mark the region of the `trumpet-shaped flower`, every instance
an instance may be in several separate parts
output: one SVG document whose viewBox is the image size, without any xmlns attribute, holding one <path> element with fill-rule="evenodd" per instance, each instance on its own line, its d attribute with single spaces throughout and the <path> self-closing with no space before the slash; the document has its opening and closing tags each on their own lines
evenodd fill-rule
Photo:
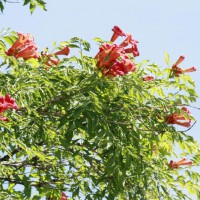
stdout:
<svg viewBox="0 0 200 200">
<path fill-rule="evenodd" d="M 0 121 L 4 121 L 8 122 L 10 120 L 4 116 L 0 116 Z"/>
<path fill-rule="evenodd" d="M 118 26 L 114 26 L 112 30 L 114 32 L 111 38 L 111 42 L 113 42 L 120 36 L 126 36 L 126 33 L 121 30 Z"/>
<path fill-rule="evenodd" d="M 138 41 L 137 41 L 133 39 L 132 38 L 131 34 L 126 34 L 117 26 L 116 26 L 112 29 L 114 33 L 111 39 L 112 43 L 113 42 L 120 36 L 127 36 L 126 38 L 120 45 L 114 44 L 105 43 L 100 46 L 99 51 L 95 57 L 97 61 L 97 67 L 102 70 L 102 74 L 111 78 L 112 78 L 119 75 L 120 76 L 124 76 L 122 75 L 129 73 L 127 72 L 132 72 L 136 70 L 134 62 L 131 60 L 127 53 L 132 53 L 135 57 L 139 55 L 139 52 L 137 46 Z M 129 46 L 127 45 L 131 44 L 131 48 L 124 49 L 124 47 Z"/>
<path fill-rule="evenodd" d="M 37 58 L 39 57 L 37 51 L 38 47 L 37 46 L 34 42 L 34 39 L 32 35 L 30 34 L 26 34 L 18 33 L 18 38 L 8 51 L 4 52 L 9 56 L 14 56 L 16 58 L 24 58 L 22 59 L 27 60 L 31 58 Z"/>
<path fill-rule="evenodd" d="M 67 200 L 67 197 L 65 193 L 63 192 L 62 191 L 62 195 L 60 199 L 61 200 Z"/>
<path fill-rule="evenodd" d="M 186 158 L 181 159 L 180 161 L 176 162 L 172 160 L 170 161 L 168 165 L 170 167 L 168 168 L 175 169 L 176 169 L 180 167 L 181 166 L 187 166 L 192 165 L 192 161 L 187 161 Z"/>
<path fill-rule="evenodd" d="M 191 125 L 191 119 L 182 114 L 174 113 L 173 114 L 166 117 L 166 119 L 165 119 L 167 124 L 175 124 L 185 127 L 190 127 Z M 191 113 L 186 107 L 182 107 L 181 110 L 182 110 L 188 114 L 189 115 L 191 115 Z"/>
<path fill-rule="evenodd" d="M 154 80 L 156 79 L 152 76 L 149 75 L 141 78 L 143 79 L 141 80 L 149 82 Z"/>
<path fill-rule="evenodd" d="M 0 114 L 1 114 L 10 108 L 17 110 L 18 109 L 18 105 L 16 104 L 15 99 L 11 98 L 10 95 L 7 94 L 5 97 L 1 96 L 0 97 Z M 9 121 L 6 117 L 2 116 L 0 116 L 0 120 L 3 121 Z"/>
<path fill-rule="evenodd" d="M 128 34 L 126 39 L 120 44 L 120 46 L 125 47 L 129 45 L 130 44 L 134 46 L 138 44 L 136 43 L 140 43 L 138 41 L 133 39 L 131 34 Z"/>
<path fill-rule="evenodd" d="M 68 46 L 65 47 L 61 49 L 61 50 L 54 53 L 54 55 L 66 55 L 67 56 L 70 52 L 70 50 Z"/>
<path fill-rule="evenodd" d="M 58 64 L 60 60 L 58 58 L 52 57 L 54 56 L 45 52 L 41 52 L 41 57 L 40 58 L 44 64 L 50 67 L 55 66 L 53 65 L 58 65 Z"/>
<path fill-rule="evenodd" d="M 18 106 L 13 98 L 10 98 L 10 95 L 7 94 L 5 97 L 0 96 L 0 113 L 1 113 L 9 109 L 9 108 L 16 109 L 17 111 L 18 107 Z"/>
<path fill-rule="evenodd" d="M 125 49 L 125 52 L 128 53 L 132 53 L 134 57 L 135 57 L 139 56 L 139 52 L 138 49 L 137 44 L 132 45 L 130 48 Z"/>
<path fill-rule="evenodd" d="M 178 77 L 182 74 L 190 72 L 192 72 L 196 71 L 196 67 L 193 66 L 193 67 L 185 69 L 180 68 L 178 65 L 183 62 L 183 60 L 186 58 L 184 56 L 180 56 L 178 60 L 176 62 L 172 67 L 172 70 L 174 74 L 174 76 Z"/>
</svg>

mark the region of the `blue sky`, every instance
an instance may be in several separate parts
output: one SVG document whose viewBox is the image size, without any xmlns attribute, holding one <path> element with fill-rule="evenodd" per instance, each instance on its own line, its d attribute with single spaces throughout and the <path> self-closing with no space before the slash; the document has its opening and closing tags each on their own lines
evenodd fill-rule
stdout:
<svg viewBox="0 0 200 200">
<path fill-rule="evenodd" d="M 111 29 L 114 25 L 118 25 L 126 32 L 130 32 L 139 42 L 140 57 L 135 60 L 140 61 L 144 59 L 149 59 L 158 64 L 165 66 L 164 59 L 164 52 L 169 52 L 172 63 L 176 61 L 181 54 L 187 57 L 180 67 L 187 68 L 193 66 L 197 67 L 197 72 L 191 73 L 191 77 L 195 80 L 197 88 L 197 92 L 200 96 L 200 0 L 194 0 L 187 1 L 179 0 L 169 0 L 165 1 L 159 0 L 138 0 L 140 1 L 128 0 L 119 1 L 115 0 L 103 0 L 99 1 L 93 0 L 47 0 L 47 5 L 48 13 L 38 9 L 31 15 L 27 7 L 23 7 L 19 4 L 6 4 L 4 13 L 0 15 L 0 29 L 5 28 L 11 28 L 11 30 L 27 33 L 31 33 L 35 38 L 35 40 L 41 50 L 46 47 L 51 47 L 53 41 L 59 42 L 70 39 L 71 37 L 78 36 L 93 43 L 91 52 L 91 56 L 95 55 L 98 48 L 92 38 L 99 37 L 108 41 L 112 34 Z M 200 142 L 200 124 L 199 122 L 187 133 L 193 136 Z M 193 115 L 200 121 L 200 110 L 191 109 Z M 200 108 L 200 100 L 195 105 Z"/>
</svg>

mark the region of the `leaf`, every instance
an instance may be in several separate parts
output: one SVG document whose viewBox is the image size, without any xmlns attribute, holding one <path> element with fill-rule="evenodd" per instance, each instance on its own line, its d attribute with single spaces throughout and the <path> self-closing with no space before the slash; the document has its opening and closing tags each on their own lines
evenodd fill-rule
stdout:
<svg viewBox="0 0 200 200">
<path fill-rule="evenodd" d="M 77 45 L 73 44 L 68 44 L 67 46 L 71 48 L 81 48 Z"/>
<path fill-rule="evenodd" d="M 3 14 L 4 7 L 3 3 L 0 1 L 0 9 Z"/>
<path fill-rule="evenodd" d="M 5 40 L 11 47 L 17 39 L 17 37 L 13 35 L 11 35 L 3 37 L 4 41 Z"/>
<path fill-rule="evenodd" d="M 33 13 L 36 7 L 36 3 L 35 3 L 32 1 L 31 0 L 29 8 L 31 13 Z"/>
<path fill-rule="evenodd" d="M 60 118 L 60 122 L 58 126 L 58 130 L 59 129 L 63 126 L 69 121 L 68 116 L 68 114 L 65 115 Z"/>
<path fill-rule="evenodd" d="M 170 63 L 169 58 L 169 54 L 166 52 L 165 51 L 165 56 L 164 60 L 167 64 L 168 66 Z"/>
<path fill-rule="evenodd" d="M 101 39 L 101 38 L 96 37 L 95 36 L 94 41 L 101 43 L 105 42 Z"/>
<path fill-rule="evenodd" d="M 24 0 L 24 5 L 23 3 L 24 6 L 31 2 L 31 0 Z"/>
<path fill-rule="evenodd" d="M 44 1 L 40 0 L 36 0 L 38 6 L 44 10 L 47 11 L 46 7 L 45 6 L 46 3 Z"/>
</svg>

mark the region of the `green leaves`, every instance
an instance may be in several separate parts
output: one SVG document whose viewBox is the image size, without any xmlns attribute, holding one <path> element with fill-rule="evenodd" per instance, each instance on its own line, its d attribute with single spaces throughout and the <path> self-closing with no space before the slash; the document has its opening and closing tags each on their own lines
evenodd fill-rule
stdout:
<svg viewBox="0 0 200 200">
<path fill-rule="evenodd" d="M 200 177 L 199 173 L 193 171 L 193 167 L 172 170 L 168 165 L 170 160 L 180 160 L 183 156 L 191 159 L 196 167 L 200 164 L 199 144 L 191 136 L 187 136 L 187 128 L 180 131 L 180 127 L 166 123 L 166 117 L 175 113 L 181 114 L 186 118 L 190 116 L 179 111 L 183 103 L 188 105 L 196 100 L 197 96 L 194 83 L 189 76 L 183 75 L 169 78 L 169 68 L 163 69 L 154 63 L 147 61 L 137 64 L 137 70 L 133 73 L 111 79 L 99 74 L 94 58 L 84 55 L 84 50 L 89 51 L 90 47 L 89 43 L 77 37 L 72 38 L 69 42 L 65 41 L 61 43 L 60 47 L 65 46 L 80 51 L 80 56 L 67 57 L 61 60 L 59 65 L 47 68 L 45 64 L 38 59 L 25 60 L 7 56 L 4 52 L 6 47 L 5 43 L 12 45 L 16 38 L 16 32 L 4 36 L 0 41 L 0 55 L 4 60 L 2 65 L 9 65 L 9 71 L 1 71 L 0 77 L 1 95 L 12 94 L 20 108 L 14 112 L 10 109 L 4 114 L 11 120 L 7 123 L 0 120 L 1 130 L 0 145 L 0 186 L 7 182 L 9 186 L 1 190 L 0 195 L 9 196 L 12 192 L 12 197 L 16 199 L 24 199 L 28 198 L 39 199 L 45 197 L 60 198 L 61 191 L 65 191 L 69 197 L 80 199 L 156 199 L 160 198 L 173 200 L 178 199 L 188 199 L 182 190 L 183 186 L 198 197 L 198 184 Z M 143 81 L 142 77 L 150 74 L 155 77 L 155 81 L 147 82 Z M 25 1 L 25 5 L 32 4 L 34 9 L 37 1 Z M 23 185 L 23 191 L 18 191 L 14 185 Z M 169 57 L 166 53 L 166 62 L 169 63 Z M 97 38 L 94 40 L 101 43 L 101 39 Z M 175 150 L 178 145 L 180 153 Z M 33 189 L 37 194 L 32 194 Z"/>
<path fill-rule="evenodd" d="M 36 7 L 38 6 L 44 10 L 46 11 L 45 3 L 46 5 L 45 1 L 41 0 L 24 0 L 24 5 L 23 3 L 24 6 L 29 4 L 29 8 L 31 13 L 33 13 Z"/>
<path fill-rule="evenodd" d="M 46 2 L 42 0 L 22 0 L 24 1 L 23 6 L 29 5 L 29 9 L 32 14 L 35 10 L 37 8 L 35 7 L 39 7 L 42 8 L 45 12 L 46 10 Z M 3 10 L 5 9 L 5 4 L 8 3 L 13 3 L 5 0 L 2 1 L 0 1 L 0 10 L 3 14 Z"/>
</svg>

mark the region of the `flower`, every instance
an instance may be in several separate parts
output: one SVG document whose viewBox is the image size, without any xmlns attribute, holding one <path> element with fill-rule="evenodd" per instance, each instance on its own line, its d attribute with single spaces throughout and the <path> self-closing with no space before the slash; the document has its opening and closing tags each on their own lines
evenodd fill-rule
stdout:
<svg viewBox="0 0 200 200">
<path fill-rule="evenodd" d="M 174 114 L 167 116 L 165 120 L 167 124 L 175 124 L 185 127 L 190 127 L 191 125 L 191 119 L 187 117 L 183 116 L 185 115 L 180 115 L 176 113 L 172 113 Z M 191 113 L 186 107 L 182 107 L 181 110 L 182 110 L 188 114 L 189 115 L 191 115 Z"/>
<path fill-rule="evenodd" d="M 0 113 L 1 113 L 9 109 L 10 108 L 17 110 L 18 108 L 18 106 L 13 98 L 10 98 L 10 95 L 6 94 L 5 98 L 1 96 L 0 97 Z"/>
<path fill-rule="evenodd" d="M 63 192 L 62 191 L 61 198 L 58 200 L 67 200 L 67 197 L 65 193 Z M 48 200 L 54 200 L 54 198 L 52 197 L 48 197 Z"/>
<path fill-rule="evenodd" d="M 0 121 L 4 121 L 8 122 L 9 120 L 9 119 L 3 116 L 0 116 Z"/>
<path fill-rule="evenodd" d="M 62 195 L 60 199 L 61 200 L 67 200 L 67 197 L 65 193 L 63 192 L 62 191 Z"/>
<path fill-rule="evenodd" d="M 1 96 L 0 97 L 0 114 L 4 112 L 10 108 L 17 110 L 18 109 L 18 105 L 16 104 L 15 99 L 10 97 L 10 95 L 6 94 L 6 95 L 5 97 Z M 0 116 L 0 120 L 3 121 L 7 121 L 7 122 L 9 121 L 6 117 L 2 116 Z"/>
<path fill-rule="evenodd" d="M 181 159 L 180 161 L 176 162 L 172 160 L 170 161 L 168 165 L 170 167 L 168 168 L 175 169 L 176 169 L 180 167 L 181 166 L 185 166 L 192 165 L 193 162 L 191 161 L 186 161 L 186 158 Z"/>
<path fill-rule="evenodd" d="M 135 65 L 126 54 L 123 48 L 123 47 L 120 46 L 116 44 L 111 45 L 103 44 L 100 48 L 100 50 L 98 54 L 95 57 L 97 61 L 97 66 L 98 68 L 102 68 L 102 71 L 103 75 L 111 77 L 111 78 L 117 76 L 117 75 L 122 76 L 125 74 L 129 73 L 127 72 L 135 71 Z"/>
<path fill-rule="evenodd" d="M 111 40 L 113 43 L 117 38 L 119 36 L 127 36 L 126 38 L 120 45 L 116 44 L 104 43 L 100 45 L 99 51 L 96 55 L 95 58 L 97 61 L 97 67 L 101 70 L 103 75 L 108 76 L 112 78 L 116 76 L 122 76 L 125 74 L 127 74 L 136 70 L 135 64 L 130 58 L 127 53 L 133 53 L 134 56 L 138 56 L 139 52 L 137 46 L 138 41 L 137 41 L 133 39 L 132 38 L 131 34 L 125 34 L 118 26 L 114 26 L 113 31 L 114 32 L 112 37 Z M 132 44 L 131 48 L 124 49 L 124 47 L 129 46 L 127 45 Z"/>
<path fill-rule="evenodd" d="M 129 48 L 125 49 L 125 52 L 128 53 L 132 53 L 134 57 L 140 56 L 139 55 L 139 53 L 138 48 L 136 44 L 133 45 Z"/>
<path fill-rule="evenodd" d="M 27 60 L 31 58 L 37 58 L 39 57 L 37 52 L 36 52 L 38 48 L 36 44 L 34 43 L 34 39 L 32 35 L 30 34 L 28 34 L 18 33 L 18 38 L 8 51 L 4 52 L 9 56 L 14 56 L 16 58 L 20 58 L 20 57 L 24 59 L 25 60 Z"/>
<path fill-rule="evenodd" d="M 148 81 L 147 82 L 155 80 L 156 79 L 152 76 L 148 75 L 149 76 L 142 77 L 143 82 L 144 81 Z"/>
<path fill-rule="evenodd" d="M 66 55 L 67 56 L 69 54 L 70 50 L 68 46 L 64 47 L 59 51 L 53 54 L 56 55 Z"/>
<path fill-rule="evenodd" d="M 174 74 L 174 76 L 178 77 L 182 74 L 189 72 L 193 72 L 196 71 L 196 67 L 193 66 L 193 67 L 186 69 L 185 70 L 177 66 L 181 63 L 182 63 L 185 58 L 184 56 L 180 56 L 178 60 L 176 62 L 172 67 L 172 69 L 171 69 Z"/>
<path fill-rule="evenodd" d="M 126 32 L 125 34 L 118 26 L 114 26 L 112 30 L 114 32 L 111 38 L 111 42 L 113 42 L 120 36 L 126 36 Z"/>
<path fill-rule="evenodd" d="M 137 45 L 137 43 L 140 43 L 136 40 L 132 39 L 132 35 L 131 34 L 127 34 L 127 38 L 120 44 L 120 46 L 125 47 L 129 45 L 130 44 L 134 45 L 132 46 Z"/>
<path fill-rule="evenodd" d="M 53 55 L 51 54 L 49 54 L 45 52 L 41 52 L 41 57 L 40 58 L 44 64 L 50 67 L 52 67 L 54 65 L 58 65 L 58 64 L 60 60 L 57 58 L 53 57 Z"/>
</svg>

